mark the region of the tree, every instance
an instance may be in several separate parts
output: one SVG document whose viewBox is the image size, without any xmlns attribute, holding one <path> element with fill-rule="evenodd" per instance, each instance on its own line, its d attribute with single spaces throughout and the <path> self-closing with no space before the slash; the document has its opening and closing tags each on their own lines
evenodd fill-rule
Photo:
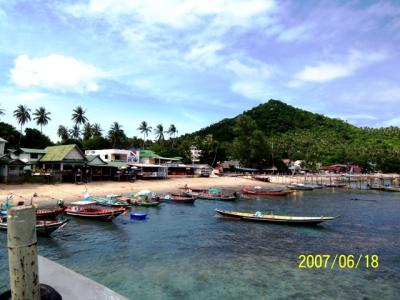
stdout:
<svg viewBox="0 0 400 300">
<path fill-rule="evenodd" d="M 63 141 L 65 141 L 69 139 L 69 132 L 68 128 L 62 125 L 61 125 L 58 127 L 57 134 L 61 139 Z"/>
<path fill-rule="evenodd" d="M 31 120 L 30 112 L 31 110 L 24 105 L 19 105 L 15 111 L 14 112 L 14 118 L 15 116 L 18 122 L 21 126 L 19 143 L 21 142 L 22 132 L 22 126 Z"/>
<path fill-rule="evenodd" d="M 126 137 L 126 136 L 123 130 L 122 131 L 122 127 L 118 122 L 114 122 L 111 126 L 109 131 L 108 132 L 108 136 L 112 144 L 112 147 L 115 148 L 117 144 L 118 145 L 121 146 L 121 145 Z"/>
<path fill-rule="evenodd" d="M 171 137 L 175 138 L 176 133 L 178 133 L 178 131 L 175 125 L 173 124 L 171 124 L 167 132 Z"/>
<path fill-rule="evenodd" d="M 109 140 L 101 136 L 93 136 L 92 138 L 87 140 L 83 140 L 82 143 L 85 149 L 87 150 L 91 150 L 108 149 L 112 147 L 112 146 L 109 141 Z"/>
<path fill-rule="evenodd" d="M 40 107 L 32 114 L 35 116 L 34 119 L 36 122 L 38 126 L 39 124 L 41 129 L 40 131 L 42 134 L 42 127 L 43 125 L 47 125 L 48 123 L 51 119 L 49 116 L 51 114 L 50 112 L 46 112 L 46 110 L 44 107 Z"/>
<path fill-rule="evenodd" d="M 93 126 L 88 122 L 86 122 L 83 129 L 83 139 L 86 140 L 90 139 L 93 135 Z"/>
<path fill-rule="evenodd" d="M 43 134 L 38 130 L 33 128 L 26 128 L 25 130 L 25 134 L 22 138 L 21 143 L 21 147 L 32 148 L 36 148 L 43 149 L 49 146 L 53 145 L 49 137 Z"/>
<path fill-rule="evenodd" d="M 7 147 L 12 148 L 18 145 L 19 141 L 20 133 L 15 127 L 7 123 L 1 122 L 0 123 L 0 137 L 8 141 L 7 146 Z"/>
<path fill-rule="evenodd" d="M 144 137 L 143 142 L 143 147 L 144 149 L 145 142 L 148 135 L 152 130 L 152 127 L 148 125 L 146 121 L 142 121 L 142 122 L 139 127 L 138 129 L 142 134 L 143 132 Z"/>
<path fill-rule="evenodd" d="M 164 140 L 164 129 L 162 124 L 158 124 L 155 129 L 155 132 L 156 138 L 158 141 L 159 142 Z"/>
<path fill-rule="evenodd" d="M 6 115 L 5 114 L 5 110 L 4 109 L 0 109 L 0 116 Z"/>
<path fill-rule="evenodd" d="M 86 110 L 85 110 L 80 106 L 78 106 L 73 110 L 72 119 L 70 120 L 74 121 L 75 125 L 79 125 L 84 124 L 88 121 L 88 118 L 85 116 Z"/>
<path fill-rule="evenodd" d="M 72 138 L 79 140 L 81 133 L 79 126 L 76 124 L 75 124 L 72 129 L 69 130 L 69 134 L 70 134 Z"/>
<path fill-rule="evenodd" d="M 92 134 L 95 138 L 95 136 L 100 136 L 102 135 L 102 131 L 103 131 L 101 128 L 100 124 L 96 123 L 92 126 Z"/>
</svg>

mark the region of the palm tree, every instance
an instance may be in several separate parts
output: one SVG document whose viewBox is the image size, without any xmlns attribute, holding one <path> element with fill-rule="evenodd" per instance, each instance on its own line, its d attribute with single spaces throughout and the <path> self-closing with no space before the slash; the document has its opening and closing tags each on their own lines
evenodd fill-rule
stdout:
<svg viewBox="0 0 400 300">
<path fill-rule="evenodd" d="M 151 132 L 152 128 L 150 125 L 149 127 L 146 121 L 142 121 L 142 122 L 139 127 L 138 130 L 140 130 L 141 134 L 142 132 L 144 136 L 143 141 L 143 149 L 144 147 L 144 146 L 146 138 L 150 132 Z"/>
<path fill-rule="evenodd" d="M 156 127 L 155 132 L 156 138 L 158 141 L 159 142 L 163 140 L 164 140 L 164 129 L 162 124 L 158 124 Z"/>
<path fill-rule="evenodd" d="M 114 122 L 111 126 L 109 131 L 108 132 L 109 138 L 111 141 L 114 149 L 117 144 L 120 144 L 122 139 L 125 135 L 124 130 L 123 132 L 122 127 L 118 122 Z"/>
<path fill-rule="evenodd" d="M 100 133 L 104 130 L 102 130 L 100 124 L 96 123 L 92 126 L 92 135 L 95 136 L 99 136 L 103 135 Z"/>
<path fill-rule="evenodd" d="M 86 140 L 90 139 L 93 135 L 93 126 L 88 122 L 86 122 L 83 129 L 83 139 Z"/>
<path fill-rule="evenodd" d="M 70 135 L 74 138 L 77 139 L 79 139 L 81 132 L 79 126 L 76 124 L 75 124 L 72 129 L 69 130 Z"/>
<path fill-rule="evenodd" d="M 31 120 L 30 112 L 31 110 L 24 105 L 19 105 L 16 110 L 15 110 L 13 115 L 15 116 L 18 122 L 21 126 L 20 138 L 19 143 L 21 142 L 22 132 L 22 128 L 24 124 Z"/>
<path fill-rule="evenodd" d="M 73 111 L 72 118 L 71 120 L 75 122 L 75 125 L 85 124 L 88 120 L 89 119 L 85 116 L 83 115 L 87 112 L 81 106 L 77 106 Z"/>
<path fill-rule="evenodd" d="M 4 109 L 0 109 L 0 116 L 5 115 L 5 110 Z"/>
<path fill-rule="evenodd" d="M 37 125 L 40 125 L 41 129 L 41 134 L 42 132 L 42 127 L 43 125 L 47 125 L 48 123 L 51 119 L 49 116 L 51 114 L 50 112 L 46 112 L 46 109 L 43 107 L 39 107 L 39 109 L 35 109 L 37 110 L 33 113 L 34 117 L 35 115 L 34 120 L 36 120 Z"/>
<path fill-rule="evenodd" d="M 174 139 L 177 132 L 178 134 L 178 131 L 175 125 L 173 124 L 171 124 L 167 132 L 170 136 L 171 138 L 173 135 Z"/>
<path fill-rule="evenodd" d="M 66 127 L 62 125 L 60 125 L 57 131 L 58 136 L 63 140 L 61 141 L 66 141 L 69 137 L 69 135 L 67 127 Z"/>
</svg>

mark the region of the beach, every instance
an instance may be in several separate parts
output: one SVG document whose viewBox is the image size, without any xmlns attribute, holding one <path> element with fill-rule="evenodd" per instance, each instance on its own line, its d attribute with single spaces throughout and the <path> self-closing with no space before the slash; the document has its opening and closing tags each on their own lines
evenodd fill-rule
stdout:
<svg viewBox="0 0 400 300">
<path fill-rule="evenodd" d="M 91 196 L 104 196 L 111 193 L 118 194 L 123 194 L 134 193 L 143 190 L 148 190 L 160 193 L 164 193 L 177 191 L 179 187 L 184 187 L 186 183 L 190 188 L 208 188 L 212 187 L 222 189 L 239 190 L 244 186 L 253 186 L 258 185 L 264 187 L 276 186 L 276 184 L 267 183 L 239 177 L 202 177 L 200 178 L 169 178 L 165 180 L 138 180 L 133 182 L 121 181 L 101 181 L 84 184 L 63 183 L 57 184 L 18 184 L 12 185 L 0 184 L 0 203 L 4 200 L 7 195 L 12 193 L 14 194 L 13 201 L 15 204 L 19 201 L 29 201 L 34 193 L 38 194 L 34 201 L 37 205 L 44 205 L 55 204 L 57 200 L 63 199 L 66 204 L 70 202 L 82 199 L 86 189 Z"/>
</svg>

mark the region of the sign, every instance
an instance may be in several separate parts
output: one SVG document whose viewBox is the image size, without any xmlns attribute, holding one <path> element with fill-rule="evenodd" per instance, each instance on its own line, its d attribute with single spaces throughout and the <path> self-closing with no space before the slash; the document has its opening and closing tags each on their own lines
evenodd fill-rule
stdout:
<svg viewBox="0 0 400 300">
<path fill-rule="evenodd" d="M 139 161 L 139 151 L 135 150 L 131 150 L 128 155 L 127 160 L 127 162 L 134 163 L 138 163 Z"/>
</svg>

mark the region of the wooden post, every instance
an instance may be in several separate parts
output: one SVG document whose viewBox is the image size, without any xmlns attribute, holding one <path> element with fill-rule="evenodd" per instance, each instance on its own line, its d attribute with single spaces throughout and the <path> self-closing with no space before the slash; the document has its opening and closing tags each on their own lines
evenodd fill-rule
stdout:
<svg viewBox="0 0 400 300">
<path fill-rule="evenodd" d="M 37 240 L 36 231 L 36 209 L 31 206 L 18 206 L 9 209 L 7 218 L 8 228 L 8 251 L 9 261 L 10 283 L 11 291 L 13 300 L 40 300 L 40 291 L 38 273 Z"/>
</svg>

